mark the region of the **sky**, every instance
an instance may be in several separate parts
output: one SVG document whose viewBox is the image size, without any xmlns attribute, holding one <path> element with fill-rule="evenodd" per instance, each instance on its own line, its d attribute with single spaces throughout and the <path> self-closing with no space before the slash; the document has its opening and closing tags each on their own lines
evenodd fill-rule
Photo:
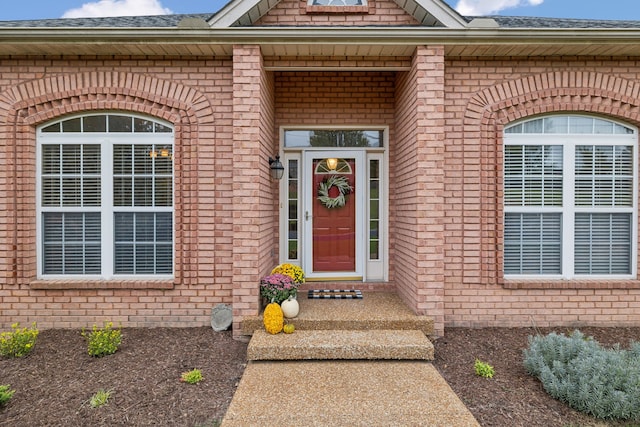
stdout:
<svg viewBox="0 0 640 427">
<path fill-rule="evenodd" d="M 196 13 L 213 13 L 221 8 L 228 0 L 17 0 L 3 0 L 0 10 L 0 20 L 17 20 L 84 17 L 146 15 Z M 640 1 L 635 0 L 464 0 L 446 0 L 446 2 L 460 13 L 467 16 L 480 15 L 493 15 L 526 16 L 568 18 L 601 19 L 640 20 Z"/>
</svg>

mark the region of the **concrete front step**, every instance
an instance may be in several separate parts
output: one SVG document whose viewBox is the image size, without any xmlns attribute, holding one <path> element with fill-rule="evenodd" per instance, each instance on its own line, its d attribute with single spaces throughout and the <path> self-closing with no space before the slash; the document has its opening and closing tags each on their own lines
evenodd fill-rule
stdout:
<svg viewBox="0 0 640 427">
<path fill-rule="evenodd" d="M 414 330 L 297 330 L 292 334 L 282 334 L 272 335 L 263 330 L 255 330 L 247 348 L 247 356 L 248 360 L 378 360 L 434 360 L 434 347 L 422 331 Z"/>
<path fill-rule="evenodd" d="M 300 313 L 296 318 L 292 319 L 297 331 L 322 330 L 419 330 L 428 336 L 434 336 L 434 318 L 414 314 L 401 300 L 397 294 L 390 292 L 373 292 L 363 293 L 363 300 L 320 300 L 308 299 L 302 291 L 298 296 L 298 301 L 300 305 Z M 256 331 L 264 329 L 263 324 L 262 313 L 254 316 L 244 316 L 242 322 L 242 335 L 251 335 Z"/>
<path fill-rule="evenodd" d="M 293 319 L 288 319 L 296 326 L 296 332 L 301 331 L 326 330 L 330 331 L 385 330 L 417 330 L 421 331 L 426 335 L 431 336 L 433 331 L 433 319 L 426 316 L 412 316 L 411 318 L 363 319 L 342 319 L 338 318 L 326 319 L 308 319 L 301 315 Z M 242 326 L 244 335 L 251 335 L 260 330 L 264 331 L 263 319 L 262 314 L 255 316 L 248 316 L 244 317 Z"/>
</svg>

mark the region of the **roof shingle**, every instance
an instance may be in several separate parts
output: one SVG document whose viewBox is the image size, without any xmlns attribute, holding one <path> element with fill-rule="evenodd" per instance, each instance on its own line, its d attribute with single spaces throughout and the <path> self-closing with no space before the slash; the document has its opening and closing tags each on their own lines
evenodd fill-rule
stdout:
<svg viewBox="0 0 640 427">
<path fill-rule="evenodd" d="M 549 18 L 537 17 L 496 16 L 489 16 L 483 18 L 494 18 L 501 28 L 517 28 L 522 29 L 526 28 L 547 29 L 604 29 L 627 28 L 640 28 L 640 21 L 622 20 L 604 20 L 582 19 Z"/>
<path fill-rule="evenodd" d="M 186 18 L 195 18 L 208 20 L 214 13 L 206 13 L 204 14 L 179 14 L 165 15 L 143 16 L 117 17 L 85 18 L 52 19 L 36 20 L 8 21 L 0 21 L 0 27 L 23 28 L 163 28 L 176 27 L 180 21 Z"/>
<path fill-rule="evenodd" d="M 186 18 L 195 18 L 208 21 L 215 13 L 203 13 L 201 14 L 180 14 L 145 16 L 119 17 L 57 19 L 10 21 L 0 21 L 0 27 L 7 28 L 167 28 L 176 27 L 180 21 Z M 620 20 L 567 19 L 561 18 L 502 16 L 483 16 L 473 17 L 463 17 L 468 21 L 478 18 L 493 18 L 501 28 L 524 29 L 628 29 L 640 28 L 640 21 Z"/>
</svg>

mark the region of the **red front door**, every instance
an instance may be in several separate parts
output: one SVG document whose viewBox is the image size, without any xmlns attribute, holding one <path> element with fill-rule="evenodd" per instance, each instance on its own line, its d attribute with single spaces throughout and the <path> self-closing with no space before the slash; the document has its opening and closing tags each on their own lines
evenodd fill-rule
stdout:
<svg viewBox="0 0 640 427">
<path fill-rule="evenodd" d="M 356 168 L 355 159 L 340 159 L 335 171 L 327 170 L 327 159 L 314 159 L 312 163 L 313 167 L 312 183 L 313 193 L 313 200 L 312 204 L 313 216 L 312 232 L 313 238 L 313 272 L 356 272 L 356 200 L 355 196 Z M 325 182 L 325 191 L 331 176 L 340 177 L 339 185 L 331 185 L 325 195 L 324 201 L 320 199 L 321 184 Z M 331 202 L 327 203 L 326 196 L 333 200 L 340 195 L 340 186 L 342 186 L 345 197 L 343 206 L 332 206 Z M 345 180 L 352 189 L 344 190 Z"/>
</svg>

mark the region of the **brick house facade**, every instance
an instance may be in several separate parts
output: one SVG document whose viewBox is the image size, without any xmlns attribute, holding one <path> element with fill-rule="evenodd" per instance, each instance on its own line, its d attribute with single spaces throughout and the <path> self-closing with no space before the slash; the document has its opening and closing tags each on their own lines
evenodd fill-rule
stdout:
<svg viewBox="0 0 640 427">
<path fill-rule="evenodd" d="M 0 133 L 5 155 L 0 158 L 0 184 L 5 196 L 0 201 L 0 326 L 37 321 L 40 327 L 79 327 L 108 320 L 127 326 L 199 326 L 208 324 L 211 307 L 223 303 L 233 306 L 234 330 L 239 334 L 243 316 L 256 315 L 260 307 L 258 280 L 280 261 L 301 263 L 310 277 L 327 286 L 349 285 L 366 290 L 395 290 L 415 313 L 433 316 L 438 335 L 448 326 L 637 325 L 640 320 L 640 282 L 637 278 L 637 129 L 640 125 L 640 23 L 461 17 L 443 2 L 434 0 L 410 1 L 370 0 L 363 5 L 333 6 L 296 1 L 234 0 L 214 15 L 91 19 L 0 23 Z M 610 219 L 631 218 L 624 240 L 610 239 L 611 253 L 622 244 L 625 267 L 609 273 L 580 274 L 573 258 L 558 273 L 513 273 L 505 259 L 505 218 L 513 211 L 505 207 L 505 146 L 510 126 L 541 117 L 585 116 L 627 128 L 631 140 L 631 197 L 627 211 L 605 210 Z M 86 179 L 88 175 L 47 174 L 47 150 L 58 147 L 63 158 L 80 133 L 98 146 L 109 133 L 69 130 L 69 142 L 50 143 L 66 136 L 64 121 L 95 115 L 129 116 L 170 128 L 172 138 L 171 271 L 167 274 L 116 274 L 127 265 L 127 251 L 108 250 L 118 266 L 81 274 L 58 270 L 55 245 L 64 248 L 60 263 L 75 268 L 73 238 L 47 238 L 56 231 L 47 224 L 56 217 L 69 230 L 78 206 L 65 207 L 65 179 Z M 362 198 L 357 212 L 353 271 L 316 272 L 310 244 L 315 229 L 304 225 L 314 200 L 309 180 L 316 153 L 352 156 L 359 172 L 356 190 L 370 188 Z M 288 131 L 376 131 L 382 135 L 380 145 L 340 148 L 287 145 Z M 268 158 L 280 154 L 287 175 L 280 182 L 271 179 Z M 41 200 L 56 192 L 45 184 L 55 176 L 64 200 L 52 208 Z M 90 260 L 89 218 L 82 219 L 84 256 Z M 565 215 L 545 206 L 541 213 L 513 210 L 516 215 Z M 115 207 L 114 217 L 138 218 L 142 213 Z M 109 241 L 103 225 L 101 249 L 125 244 Z M 600 215 L 603 209 L 585 213 L 577 203 L 576 215 Z M 130 247 L 142 248 L 146 242 L 132 240 Z M 526 237 L 520 238 L 520 253 L 525 253 Z M 151 239 L 157 255 L 161 242 Z M 157 214 L 146 204 L 143 213 Z M 507 258 L 518 251 L 509 245 Z M 51 125 L 61 134 L 50 136 Z"/>
</svg>

